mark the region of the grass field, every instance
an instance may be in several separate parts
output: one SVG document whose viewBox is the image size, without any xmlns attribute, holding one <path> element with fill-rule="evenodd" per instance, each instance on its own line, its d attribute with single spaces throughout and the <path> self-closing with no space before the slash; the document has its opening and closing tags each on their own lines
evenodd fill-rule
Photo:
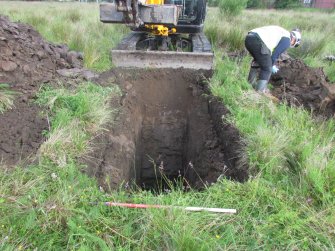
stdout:
<svg viewBox="0 0 335 251">
<path fill-rule="evenodd" d="M 313 66 L 323 66 L 331 79 L 335 79 L 334 65 L 328 65 L 323 59 L 324 55 L 335 54 L 335 14 L 322 12 L 258 10 L 244 11 L 242 16 L 226 19 L 214 8 L 209 10 L 205 30 L 214 45 L 217 56 L 215 74 L 210 82 L 213 94 L 221 98 L 231 112 L 230 120 L 238 127 L 248 144 L 247 153 L 250 160 L 251 174 L 249 181 L 240 183 L 223 179 L 216 184 L 204 190 L 185 193 L 177 186 L 168 193 L 156 195 L 146 191 L 121 189 L 108 193 L 99 190 L 95 181 L 82 173 L 73 156 L 83 154 L 88 150 L 90 137 L 104 128 L 104 124 L 113 119 L 113 114 L 106 105 L 120 91 L 115 87 L 98 87 L 91 83 L 86 83 L 73 90 L 44 88 L 39 94 L 37 102 L 48 109 L 53 120 L 47 142 L 41 146 L 40 163 L 27 167 L 18 167 L 13 170 L 0 170 L 0 250 L 123 250 L 335 250 L 335 120 L 316 121 L 304 110 L 270 103 L 254 94 L 246 80 L 250 57 L 238 62 L 227 59 L 221 61 L 221 56 L 229 50 L 237 50 L 243 48 L 244 33 L 251 28 L 268 24 L 277 24 L 286 28 L 299 27 L 303 30 L 303 44 L 300 49 L 289 52 Z M 0 12 L 9 16 L 12 20 L 30 23 L 48 40 L 59 43 L 67 43 L 72 49 L 84 51 L 85 65 L 92 69 L 103 71 L 110 68 L 109 50 L 129 30 L 121 25 L 104 25 L 99 23 L 97 5 L 91 4 L 1 2 Z M 153 209 L 143 211 L 128 209 L 109 209 L 98 202 L 115 201 L 169 205 L 236 208 L 239 213 L 233 216 L 226 216 L 203 213 L 188 213 L 178 210 L 161 211 Z M 86 109 L 78 110 L 79 104 Z"/>
</svg>

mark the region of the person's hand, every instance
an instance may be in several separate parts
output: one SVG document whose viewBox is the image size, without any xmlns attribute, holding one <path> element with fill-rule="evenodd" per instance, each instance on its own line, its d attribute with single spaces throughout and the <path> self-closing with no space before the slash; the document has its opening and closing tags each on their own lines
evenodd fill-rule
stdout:
<svg viewBox="0 0 335 251">
<path fill-rule="evenodd" d="M 279 68 L 275 65 L 273 65 L 272 69 L 272 73 L 275 74 L 279 71 Z"/>
</svg>

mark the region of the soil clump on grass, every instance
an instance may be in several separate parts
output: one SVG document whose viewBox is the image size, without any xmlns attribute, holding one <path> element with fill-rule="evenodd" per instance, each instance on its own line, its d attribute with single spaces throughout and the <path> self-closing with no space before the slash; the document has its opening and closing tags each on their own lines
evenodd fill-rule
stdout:
<svg viewBox="0 0 335 251">
<path fill-rule="evenodd" d="M 286 102 L 290 105 L 295 106 L 302 106 L 308 110 L 313 111 L 314 115 L 329 118 L 334 117 L 335 111 L 335 86 L 329 82 L 322 68 L 314 68 L 307 66 L 302 60 L 289 58 L 280 62 L 279 65 L 280 70 L 277 74 L 273 74 L 270 81 L 274 88 L 270 92 L 282 101 Z"/>
<path fill-rule="evenodd" d="M 169 181 L 178 180 L 186 187 L 195 187 L 199 188 L 217 181 L 220 176 L 225 176 L 236 180 L 243 181 L 248 178 L 245 148 L 238 130 L 224 119 L 228 112 L 221 102 L 211 96 L 204 78 L 210 74 L 209 72 L 202 72 L 183 69 L 158 69 L 154 70 L 138 69 L 115 69 L 100 75 L 98 82 L 104 85 L 115 83 L 119 85 L 123 92 L 122 96 L 118 105 L 119 115 L 114 125 L 110 126 L 109 131 L 97 137 L 93 143 L 94 151 L 86 161 L 90 175 L 97 177 L 101 186 L 115 188 L 123 182 L 135 183 L 143 188 L 150 189 L 158 189 L 169 188 Z"/>
<path fill-rule="evenodd" d="M 12 165 L 17 163 L 17 162 L 35 154 L 43 140 L 42 131 L 48 129 L 48 124 L 46 119 L 40 116 L 41 109 L 34 103 L 35 95 L 43 83 L 50 83 L 62 78 L 65 79 L 74 76 L 69 74 L 74 69 L 82 69 L 82 54 L 70 51 L 66 45 L 55 45 L 46 41 L 30 26 L 25 24 L 12 22 L 6 17 L 0 16 L 0 84 L 8 84 L 10 91 L 15 91 L 14 99 L 14 107 L 0 114 L 0 165 Z"/>
</svg>

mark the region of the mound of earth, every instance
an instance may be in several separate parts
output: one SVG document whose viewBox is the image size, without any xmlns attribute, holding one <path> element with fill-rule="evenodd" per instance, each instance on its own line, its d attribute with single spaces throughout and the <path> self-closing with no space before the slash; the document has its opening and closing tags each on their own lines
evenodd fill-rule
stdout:
<svg viewBox="0 0 335 251">
<path fill-rule="evenodd" d="M 0 115 L 0 164 L 4 164 L 11 165 L 35 153 L 43 141 L 42 131 L 48 129 L 48 124 L 45 118 L 39 116 L 40 109 L 33 103 L 35 94 L 42 83 L 49 82 L 64 75 L 64 71 L 82 68 L 82 54 L 71 51 L 64 45 L 54 45 L 44 40 L 31 26 L 20 23 L 12 23 L 7 17 L 0 16 L 0 83 L 5 83 L 10 85 L 10 90 L 18 92 L 15 97 L 14 108 L 5 112 Z"/>
<path fill-rule="evenodd" d="M 222 175 L 237 180 L 242 181 L 247 178 L 247 162 L 242 141 L 237 129 L 225 121 L 224 117 L 228 112 L 220 101 L 209 94 L 206 83 L 202 81 L 202 72 L 182 69 L 158 69 L 154 70 L 136 69 L 129 70 L 123 69 L 115 69 L 100 75 L 98 82 L 106 85 L 117 82 L 124 93 L 119 103 L 119 115 L 117 120 L 108 131 L 93 141 L 94 150 L 85 161 L 88 166 L 87 172 L 92 176 L 96 176 L 101 186 L 115 188 L 125 181 L 134 181 L 143 188 L 154 189 L 161 186 L 166 186 L 166 177 L 170 180 L 183 179 L 185 186 L 200 187 L 216 181 Z M 205 75 L 210 73 L 204 71 Z"/>
<path fill-rule="evenodd" d="M 289 104 L 295 106 L 302 106 L 312 111 L 317 115 L 325 116 L 329 118 L 334 116 L 335 112 L 335 86 L 329 82 L 322 68 L 313 68 L 309 67 L 301 60 L 287 58 L 280 63 L 280 70 L 277 74 L 273 74 L 270 81 L 274 87 L 271 91 L 272 94 L 281 100 L 285 101 Z"/>
</svg>

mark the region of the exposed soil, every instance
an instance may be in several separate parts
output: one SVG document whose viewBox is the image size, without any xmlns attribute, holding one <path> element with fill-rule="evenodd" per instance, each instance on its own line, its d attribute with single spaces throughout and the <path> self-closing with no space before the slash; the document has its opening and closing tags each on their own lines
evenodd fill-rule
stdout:
<svg viewBox="0 0 335 251">
<path fill-rule="evenodd" d="M 184 186 L 202 187 L 206 184 L 214 182 L 222 175 L 241 181 L 247 179 L 247 168 L 242 140 L 236 128 L 224 122 L 223 116 L 228 113 L 221 102 L 210 96 L 201 76 L 210 73 L 188 70 L 133 70 L 117 69 L 103 73 L 97 81 L 105 85 L 117 82 L 125 94 L 112 108 L 119 107 L 119 115 L 115 124 L 109 125 L 110 130 L 95 138 L 95 150 L 85 161 L 89 167 L 86 172 L 97 177 L 102 186 L 117 187 L 123 182 L 135 181 L 139 185 L 146 188 L 157 187 L 157 181 L 165 177 L 171 179 L 184 178 Z M 36 93 L 43 83 L 54 83 L 57 79 L 67 83 L 73 79 L 93 79 L 96 75 L 82 68 L 82 54 L 70 51 L 65 45 L 55 45 L 47 42 L 29 25 L 11 22 L 6 18 L 0 16 L 0 83 L 8 83 L 11 89 L 18 93 L 15 98 L 15 107 L 0 115 L 0 152 L 1 164 L 11 165 L 35 155 L 43 140 L 42 131 L 48 129 L 48 123 L 40 114 L 41 108 L 34 104 Z"/>
<path fill-rule="evenodd" d="M 111 127 L 109 132 L 95 139 L 95 150 L 90 159 L 85 162 L 89 165 L 88 173 L 97 176 L 101 185 L 115 187 L 123 181 L 134 181 L 139 185 L 146 188 L 152 188 L 156 187 L 165 176 L 170 180 L 185 177 L 184 186 L 202 187 L 206 184 L 214 182 L 222 175 L 241 181 L 247 179 L 247 168 L 242 140 L 237 129 L 224 121 L 224 116 L 227 112 L 223 105 L 210 95 L 203 81 L 202 75 L 199 71 L 185 70 L 169 70 L 165 69 L 155 70 L 132 70 L 117 69 L 103 73 L 98 80 L 102 84 L 118 83 L 124 93 L 119 105 L 120 113 L 115 125 Z"/>
<path fill-rule="evenodd" d="M 289 58 L 284 60 L 279 65 L 281 70 L 276 74 L 272 75 L 271 82 L 274 88 L 271 92 L 272 94 L 281 100 L 286 102 L 291 105 L 296 106 L 302 106 L 309 110 L 313 111 L 314 115 L 327 117 L 328 118 L 334 117 L 335 111 L 335 85 L 330 83 L 322 69 L 323 68 L 313 68 L 309 67 L 300 60 L 290 59 Z"/>
<path fill-rule="evenodd" d="M 46 119 L 39 116 L 40 108 L 33 103 L 35 95 L 41 84 L 54 81 L 58 78 L 63 77 L 57 71 L 82 67 L 82 54 L 70 51 L 65 45 L 54 45 L 45 41 L 31 26 L 24 24 L 11 22 L 6 18 L 0 15 L 0 83 L 6 83 L 10 85 L 10 90 L 16 91 L 15 108 L 11 109 L 0 115 L 0 164 L 12 165 L 29 156 L 34 155 L 43 141 L 42 131 L 48 129 L 48 125 Z"/>
</svg>

